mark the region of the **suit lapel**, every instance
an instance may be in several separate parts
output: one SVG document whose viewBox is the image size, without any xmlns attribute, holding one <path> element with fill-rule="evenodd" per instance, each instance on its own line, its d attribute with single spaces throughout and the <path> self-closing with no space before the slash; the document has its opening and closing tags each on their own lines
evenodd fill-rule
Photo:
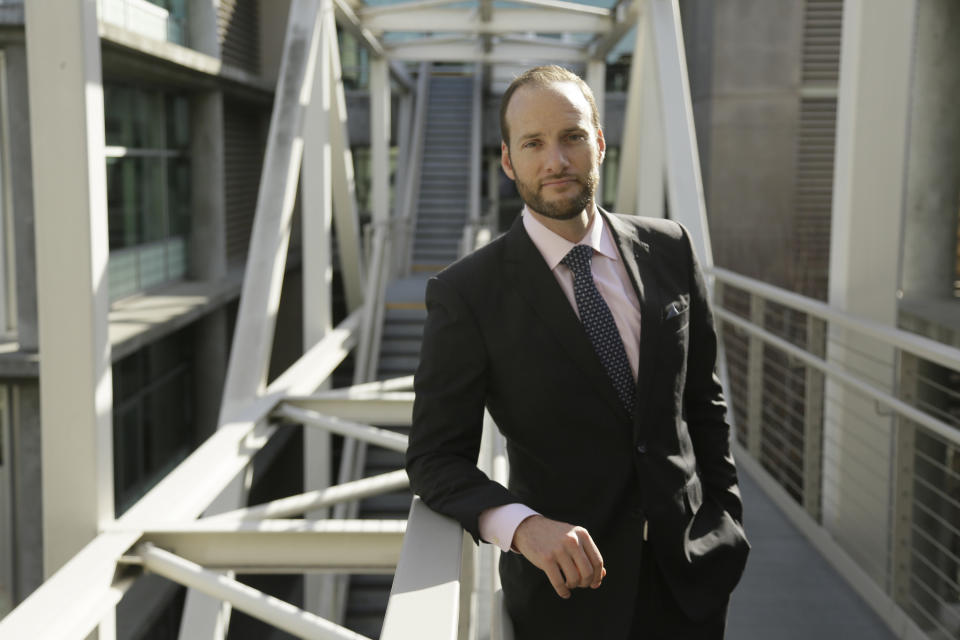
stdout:
<svg viewBox="0 0 960 640">
<path fill-rule="evenodd" d="M 594 388 L 626 419 L 627 414 L 617 396 L 614 388 L 583 327 L 566 297 L 539 251 L 526 233 L 519 215 L 507 235 L 505 272 L 539 320 L 539 325 L 553 333 L 567 355 L 572 358 Z"/>
<path fill-rule="evenodd" d="M 633 283 L 641 308 L 641 329 L 637 383 L 637 405 L 636 418 L 646 415 L 646 404 L 649 397 L 649 389 L 655 370 L 655 352 L 662 319 L 660 311 L 662 307 L 661 301 L 662 293 L 655 277 L 653 259 L 650 245 L 640 237 L 637 227 L 601 209 L 600 212 L 611 231 L 627 271 Z"/>
</svg>

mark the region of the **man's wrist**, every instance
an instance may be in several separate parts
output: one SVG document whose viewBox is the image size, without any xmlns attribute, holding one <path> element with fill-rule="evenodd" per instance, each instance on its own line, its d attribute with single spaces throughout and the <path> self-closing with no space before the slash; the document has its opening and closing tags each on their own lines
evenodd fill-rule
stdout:
<svg viewBox="0 0 960 640">
<path fill-rule="evenodd" d="M 521 503 L 512 503 L 483 511 L 479 517 L 479 530 L 481 538 L 497 546 L 504 552 L 513 551 L 513 543 L 516 530 L 521 523 L 531 516 L 540 514 Z"/>
</svg>

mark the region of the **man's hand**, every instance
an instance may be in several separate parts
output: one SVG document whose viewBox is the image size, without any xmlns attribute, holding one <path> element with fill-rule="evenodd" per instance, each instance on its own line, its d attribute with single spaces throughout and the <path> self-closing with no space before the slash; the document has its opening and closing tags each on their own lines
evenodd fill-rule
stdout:
<svg viewBox="0 0 960 640">
<path fill-rule="evenodd" d="M 565 599 L 570 598 L 572 588 L 598 588 L 606 572 L 600 552 L 586 529 L 566 523 L 548 519 L 540 515 L 534 515 L 522 521 L 515 531 L 513 545 L 519 551 L 534 565 L 544 571 L 558 595 Z"/>
</svg>

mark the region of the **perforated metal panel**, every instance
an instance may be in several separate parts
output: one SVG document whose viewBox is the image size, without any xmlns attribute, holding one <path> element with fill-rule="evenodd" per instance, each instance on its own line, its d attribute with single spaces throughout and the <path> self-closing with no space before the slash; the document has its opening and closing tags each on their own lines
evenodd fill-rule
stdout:
<svg viewBox="0 0 960 640">
<path fill-rule="evenodd" d="M 262 114 L 258 109 L 236 102 L 224 101 L 225 203 L 226 248 L 228 263 L 233 264 L 244 263 L 248 251 L 263 160 L 264 144 L 262 133 Z"/>
<path fill-rule="evenodd" d="M 260 50 L 258 24 L 259 20 L 257 0 L 220 0 L 218 7 L 218 36 L 221 48 L 221 55 L 223 62 L 253 73 L 259 73 Z"/>
<path fill-rule="evenodd" d="M 842 21 L 843 0 L 807 0 L 804 17 L 802 68 L 802 80 L 804 84 L 815 83 L 836 83 L 838 78 Z"/>
<path fill-rule="evenodd" d="M 823 300 L 827 298 L 832 192 L 836 122 L 836 93 L 839 71 L 843 0 L 807 0 L 805 7 L 801 58 L 803 86 L 801 92 L 797 137 L 796 176 L 794 198 L 794 232 L 797 270 L 795 282 L 799 293 Z"/>
</svg>

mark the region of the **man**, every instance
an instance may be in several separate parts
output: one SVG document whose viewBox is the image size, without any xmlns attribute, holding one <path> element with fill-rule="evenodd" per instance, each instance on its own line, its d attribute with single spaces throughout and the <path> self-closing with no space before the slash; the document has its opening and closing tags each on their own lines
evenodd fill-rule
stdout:
<svg viewBox="0 0 960 640">
<path fill-rule="evenodd" d="M 715 375 L 716 337 L 703 281 L 685 229 L 670 221 L 609 214 L 599 209 L 593 199 L 605 146 L 592 93 L 580 78 L 558 66 L 533 68 L 517 78 L 505 92 L 501 106 L 502 164 L 527 206 L 509 232 L 438 274 L 427 285 L 428 316 L 415 383 L 416 399 L 407 463 L 412 488 L 429 506 L 458 520 L 474 536 L 500 545 L 503 593 L 518 639 L 565 638 L 722 639 L 728 598 L 742 572 L 748 548 L 740 523 L 742 510 L 720 383 Z M 509 490 L 476 469 L 484 405 L 507 440 L 510 469 Z"/>
</svg>

